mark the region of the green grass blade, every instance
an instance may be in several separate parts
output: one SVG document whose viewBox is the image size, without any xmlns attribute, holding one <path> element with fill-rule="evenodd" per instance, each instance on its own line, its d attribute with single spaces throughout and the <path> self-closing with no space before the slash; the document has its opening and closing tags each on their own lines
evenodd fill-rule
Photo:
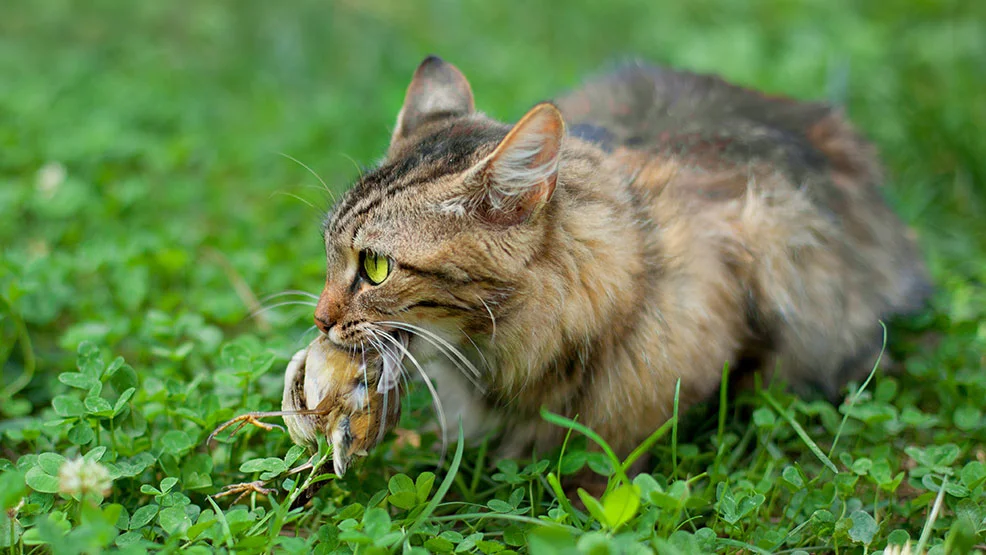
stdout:
<svg viewBox="0 0 986 555">
<path fill-rule="evenodd" d="M 617 478 L 625 483 L 630 483 L 621 463 L 612 449 L 604 439 L 595 432 L 587 427 L 563 416 L 551 412 L 542 407 L 541 412 L 542 418 L 550 423 L 579 432 L 586 436 L 601 447 L 610 460 L 615 472 L 618 474 Z M 615 484 L 611 480 L 610 485 Z"/>
<path fill-rule="evenodd" d="M 831 459 L 834 453 L 852 409 L 862 394 L 867 388 L 874 376 L 882 360 L 887 344 L 887 328 L 884 322 L 880 321 L 883 333 L 882 346 L 878 356 L 868 376 L 857 392 L 853 395 L 849 402 L 846 412 L 843 417 L 834 439 L 828 455 Z"/>
<path fill-rule="evenodd" d="M 672 422 L 672 439 L 671 437 L 672 463 L 673 466 L 672 475 L 676 479 L 678 475 L 678 464 L 677 447 L 680 400 L 680 391 L 681 381 L 680 376 L 676 382 L 674 398 Z"/>
<path fill-rule="evenodd" d="M 450 488 L 458 472 L 461 463 L 464 450 L 464 434 L 461 420 L 459 424 L 458 439 L 456 451 L 446 475 L 435 494 L 413 523 L 407 530 L 401 543 L 406 539 L 431 516 Z"/>
<path fill-rule="evenodd" d="M 724 435 L 726 422 L 726 413 L 728 405 L 728 392 L 729 366 L 728 361 L 723 367 L 720 384 L 718 415 L 718 423 L 716 439 L 717 453 L 716 451 L 715 467 L 719 466 L 721 458 L 724 453 L 723 446 Z"/>
<path fill-rule="evenodd" d="M 659 439 L 663 437 L 674 424 L 677 419 L 673 419 L 668 421 L 655 431 L 645 440 L 635 448 L 622 464 L 622 467 L 625 473 L 632 466 L 634 462 L 646 453 Z"/>
<path fill-rule="evenodd" d="M 818 446 L 816 442 L 812 439 L 798 422 L 766 391 L 761 391 L 760 395 L 787 423 L 791 425 L 795 432 L 810 450 L 819 460 L 827 468 L 835 474 L 839 473 L 838 469 L 830 459 Z"/>
</svg>

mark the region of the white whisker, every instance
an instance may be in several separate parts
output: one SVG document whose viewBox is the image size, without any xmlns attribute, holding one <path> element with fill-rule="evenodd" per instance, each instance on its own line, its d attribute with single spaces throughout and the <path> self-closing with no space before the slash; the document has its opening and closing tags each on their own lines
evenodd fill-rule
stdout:
<svg viewBox="0 0 986 555">
<path fill-rule="evenodd" d="M 379 332 L 379 336 L 388 340 L 403 353 L 410 360 L 421 376 L 432 397 L 433 402 L 439 421 L 442 434 L 442 451 L 439 466 L 444 462 L 447 448 L 447 429 L 445 413 L 439 396 L 432 382 L 416 359 L 408 350 L 389 334 L 384 332 Z"/>
<path fill-rule="evenodd" d="M 322 211 L 315 206 L 309 201 L 295 194 L 283 191 L 276 191 L 269 196 L 272 197 L 278 195 L 283 195 L 291 197 L 305 204 L 317 212 L 321 213 Z"/>
<path fill-rule="evenodd" d="M 305 341 L 305 337 L 312 331 L 318 330 L 317 329 L 316 325 L 312 325 L 302 332 L 301 336 L 299 338 L 295 343 L 295 347 L 303 343 L 307 343 L 311 341 Z"/>
<path fill-rule="evenodd" d="M 364 330 L 369 333 L 368 337 L 375 348 L 384 356 L 394 356 L 391 354 L 385 354 L 385 352 L 390 353 L 389 348 L 378 340 L 378 335 L 385 335 L 385 332 L 372 328 L 372 325 L 368 325 Z M 381 418 L 378 434 L 376 441 L 380 443 L 386 431 L 386 424 L 390 413 L 389 400 L 389 394 L 390 388 L 383 388 L 384 405 L 383 418 Z M 407 380 L 403 366 L 403 364 L 398 364 L 398 379 L 403 379 L 407 387 Z"/>
<path fill-rule="evenodd" d="M 488 372 L 492 372 L 492 368 L 486 358 L 483 352 L 471 337 L 465 331 L 460 328 L 457 328 L 462 334 L 470 343 L 474 348 L 482 361 L 484 366 Z"/>
<path fill-rule="evenodd" d="M 446 346 L 448 343 L 443 344 L 430 337 L 414 331 L 404 328 L 405 331 L 415 337 L 417 337 L 435 347 L 445 358 L 449 360 L 460 373 L 475 387 L 479 390 L 484 390 L 484 386 L 479 382 L 475 376 L 466 369 L 461 361 L 462 355 L 458 350 L 451 346 Z"/>
<path fill-rule="evenodd" d="M 366 400 L 368 413 L 372 414 L 371 400 L 372 396 L 369 389 L 369 382 L 367 374 L 367 366 L 365 356 L 365 347 L 363 341 L 360 342 L 362 361 L 361 367 L 363 375 L 363 380 L 366 390 Z M 367 339 L 374 348 L 376 348 L 374 340 L 371 336 L 367 335 Z"/>
<path fill-rule="evenodd" d="M 378 443 L 382 440 L 386 430 L 386 426 L 390 411 L 389 402 L 389 390 L 384 390 L 383 395 L 383 403 L 384 407 L 376 439 L 376 443 Z"/>
<path fill-rule="evenodd" d="M 327 193 L 328 193 L 334 205 L 337 201 L 337 200 L 334 194 L 321 177 L 310 167 L 292 156 L 282 152 L 280 155 L 292 161 L 301 166 L 305 169 L 320 182 Z"/>
<path fill-rule="evenodd" d="M 338 153 L 342 156 L 349 160 L 357 171 L 359 175 L 359 179 L 362 180 L 364 176 L 363 169 L 360 165 L 355 159 L 348 155 L 344 153 Z"/>
<path fill-rule="evenodd" d="M 492 330 L 490 338 L 490 343 L 491 345 L 495 343 L 496 329 L 496 321 L 492 311 L 489 306 L 483 298 L 477 295 L 477 297 L 486 309 L 489 315 L 492 325 Z"/>
<path fill-rule="evenodd" d="M 264 302 L 280 297 L 291 295 L 303 296 L 317 301 L 319 298 L 319 296 L 306 291 L 298 290 L 287 290 L 277 293 L 275 293 L 264 297 L 259 301 Z"/>
<path fill-rule="evenodd" d="M 400 362 L 401 356 L 400 352 L 396 352 L 381 343 L 379 340 L 381 336 L 387 335 L 381 330 L 373 328 L 372 324 L 368 323 L 360 327 L 364 332 L 377 339 L 374 345 L 383 358 L 377 382 L 377 391 L 384 391 L 392 389 L 397 386 L 397 380 L 394 374 L 395 371 L 399 374 L 401 370 Z"/>
<path fill-rule="evenodd" d="M 484 389 L 484 387 L 476 380 L 482 376 L 480 371 L 455 347 L 442 337 L 422 327 L 404 322 L 388 321 L 382 321 L 377 324 L 387 325 L 413 333 L 424 339 L 431 339 L 431 343 L 439 348 L 444 347 L 446 350 L 445 355 L 455 362 L 451 355 L 452 355 L 467 368 L 468 368 L 472 375 L 465 373 L 463 368 L 463 374 L 470 379 L 477 388 Z"/>
<path fill-rule="evenodd" d="M 260 314 L 279 307 L 289 305 L 299 305 L 306 306 L 314 308 L 316 304 L 311 302 L 301 301 L 293 300 L 295 301 L 285 301 L 268 306 L 262 307 L 252 312 L 249 316 L 253 317 Z"/>
</svg>

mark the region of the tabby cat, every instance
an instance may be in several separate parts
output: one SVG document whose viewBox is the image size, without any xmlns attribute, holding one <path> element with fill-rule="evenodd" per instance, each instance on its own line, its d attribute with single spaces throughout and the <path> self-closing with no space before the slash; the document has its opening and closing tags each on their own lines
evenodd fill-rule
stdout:
<svg viewBox="0 0 986 555">
<path fill-rule="evenodd" d="M 881 199 L 882 174 L 874 151 L 831 106 L 766 96 L 715 78 L 635 64 L 594 79 L 558 100 L 537 104 L 512 126 L 477 113 L 469 83 L 456 67 L 434 56 L 420 64 L 409 86 L 385 159 L 356 182 L 328 215 L 323 228 L 329 271 L 315 314 L 316 325 L 337 347 L 401 352 L 396 372 L 422 373 L 437 392 L 443 427 L 452 439 L 460 419 L 469 438 L 499 430 L 505 455 L 548 449 L 560 442 L 563 430 L 541 420 L 540 408 L 574 417 L 600 434 L 619 452 L 627 453 L 671 416 L 677 381 L 683 408 L 716 392 L 726 363 L 734 373 L 760 369 L 796 386 L 835 395 L 846 381 L 870 370 L 882 345 L 881 320 L 920 309 L 931 288 L 913 236 Z"/>
</svg>

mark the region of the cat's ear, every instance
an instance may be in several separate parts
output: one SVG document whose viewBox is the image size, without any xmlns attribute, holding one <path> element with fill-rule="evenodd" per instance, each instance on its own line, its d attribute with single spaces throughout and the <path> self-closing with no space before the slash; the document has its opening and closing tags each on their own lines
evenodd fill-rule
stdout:
<svg viewBox="0 0 986 555">
<path fill-rule="evenodd" d="M 474 112 L 474 101 L 470 86 L 464 75 L 453 65 L 436 56 L 429 56 L 418 67 L 407 90 L 403 106 L 398 116 L 397 121 L 392 137 L 392 144 L 409 135 L 423 123 L 445 117 L 466 115 Z"/>
<path fill-rule="evenodd" d="M 526 221 L 549 201 L 555 189 L 558 173 L 560 149 L 565 127 L 561 113 L 553 104 L 546 102 L 535 106 L 516 124 L 490 155 L 471 170 L 467 180 L 470 198 L 465 206 L 487 222 L 504 225 L 512 225 Z"/>
</svg>

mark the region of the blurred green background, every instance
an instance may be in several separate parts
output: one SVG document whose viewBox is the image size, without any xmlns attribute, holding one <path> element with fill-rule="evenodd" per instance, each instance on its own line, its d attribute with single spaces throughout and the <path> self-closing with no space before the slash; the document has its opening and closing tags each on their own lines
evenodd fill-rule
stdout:
<svg viewBox="0 0 986 555">
<path fill-rule="evenodd" d="M 536 102 L 577 84 L 582 77 L 618 60 L 639 59 L 723 75 L 735 82 L 801 98 L 825 99 L 844 106 L 851 119 L 879 145 L 888 165 L 890 201 L 919 232 L 944 295 L 937 301 L 959 315 L 983 296 L 981 289 L 965 286 L 983 278 L 986 133 L 986 1 L 814 0 L 534 3 L 372 0 L 266 2 L 205 0 L 164 2 L 6 0 L 0 7 L 0 342 L 6 416 L 27 414 L 49 403 L 54 373 L 72 367 L 75 346 L 85 338 L 123 354 L 136 368 L 165 360 L 194 375 L 222 341 L 249 331 L 290 352 L 309 323 L 309 307 L 285 305 L 251 318 L 254 299 L 291 288 L 318 293 L 324 272 L 317 224 L 331 200 L 316 178 L 281 152 L 307 164 L 336 192 L 383 153 L 410 74 L 422 57 L 433 52 L 458 65 L 471 80 L 480 110 L 511 121 Z"/>
<path fill-rule="evenodd" d="M 840 472 L 838 496 L 803 442 L 762 405 L 748 421 L 731 418 L 725 436 L 682 438 L 682 477 L 689 476 L 697 515 L 662 513 L 661 534 L 708 525 L 704 538 L 724 537 L 718 549 L 737 548 L 730 535 L 764 548 L 869 544 L 876 522 L 860 506 L 880 519 L 883 534 L 897 527 L 917 538 L 936 493 L 927 471 L 962 477 L 967 499 L 955 485 L 933 535 L 939 543 L 954 522 L 971 529 L 959 535 L 976 543 L 974 522 L 986 513 L 971 492 L 981 490 L 986 386 L 986 84 L 986 0 L 734 0 L 528 2 L 365 0 L 267 2 L 256 0 L 1 0 L 0 5 L 0 487 L 0 509 L 11 510 L 27 495 L 18 517 L 29 533 L 21 538 L 0 510 L 0 539 L 84 548 L 166 541 L 177 549 L 192 521 L 214 515 L 204 496 L 255 472 L 238 462 L 283 454 L 289 445 L 285 434 L 249 435 L 210 450 L 204 438 L 217 423 L 245 410 L 274 408 L 281 394 L 283 362 L 310 337 L 311 309 L 292 296 L 268 297 L 284 290 L 319 291 L 325 274 L 319 224 L 332 198 L 320 182 L 337 193 L 383 154 L 409 78 L 422 57 L 436 53 L 460 67 L 471 81 L 479 109 L 508 121 L 605 66 L 633 58 L 722 76 L 773 93 L 834 102 L 878 145 L 887 165 L 887 198 L 919 234 L 938 287 L 932 309 L 915 323 L 924 340 L 894 345 L 907 372 L 875 382 L 875 395 L 843 429 L 833 405 L 790 405 L 819 444 L 845 433 L 838 460 L 882 464 L 893 493 L 888 506 L 870 478 L 857 482 L 857 465 Z M 322 551 L 331 550 L 337 524 L 356 515 L 336 508 L 386 496 L 389 475 L 435 467 L 427 444 L 416 453 L 387 446 L 372 454 L 362 472 L 334 482 L 299 531 L 319 534 Z M 75 504 L 57 496 L 59 460 L 84 452 L 108 465 L 117 481 L 104 515 L 62 537 Z M 304 538 L 281 536 L 280 523 L 245 531 L 266 509 L 254 499 L 233 528 L 238 549 L 264 551 L 281 542 L 309 554 Z M 718 519 L 712 511 L 727 481 L 736 489 L 763 483 L 771 501 L 737 522 Z M 456 487 L 455 495 L 473 501 L 514 499 L 503 473 L 486 478 L 479 455 L 471 488 Z M 550 508 L 553 498 L 542 494 L 546 465 L 517 479 L 532 492 L 532 514 Z M 656 475 L 678 472 L 679 460 L 661 444 Z M 144 516 L 115 540 L 121 508 Z M 213 526 L 197 546 L 206 553 L 222 541 L 218 526 Z M 152 523 L 147 491 L 170 504 Z M 98 353 L 124 356 L 131 369 L 118 359 L 104 375 Z M 813 481 L 789 480 L 795 460 Z M 783 454 L 790 493 L 775 472 Z M 641 538 L 654 534 L 654 523 L 640 517 Z M 487 538 L 499 538 L 501 522 L 489 521 Z M 443 517 L 447 530 L 466 525 Z M 732 452 L 723 466 L 715 450 Z"/>
</svg>

